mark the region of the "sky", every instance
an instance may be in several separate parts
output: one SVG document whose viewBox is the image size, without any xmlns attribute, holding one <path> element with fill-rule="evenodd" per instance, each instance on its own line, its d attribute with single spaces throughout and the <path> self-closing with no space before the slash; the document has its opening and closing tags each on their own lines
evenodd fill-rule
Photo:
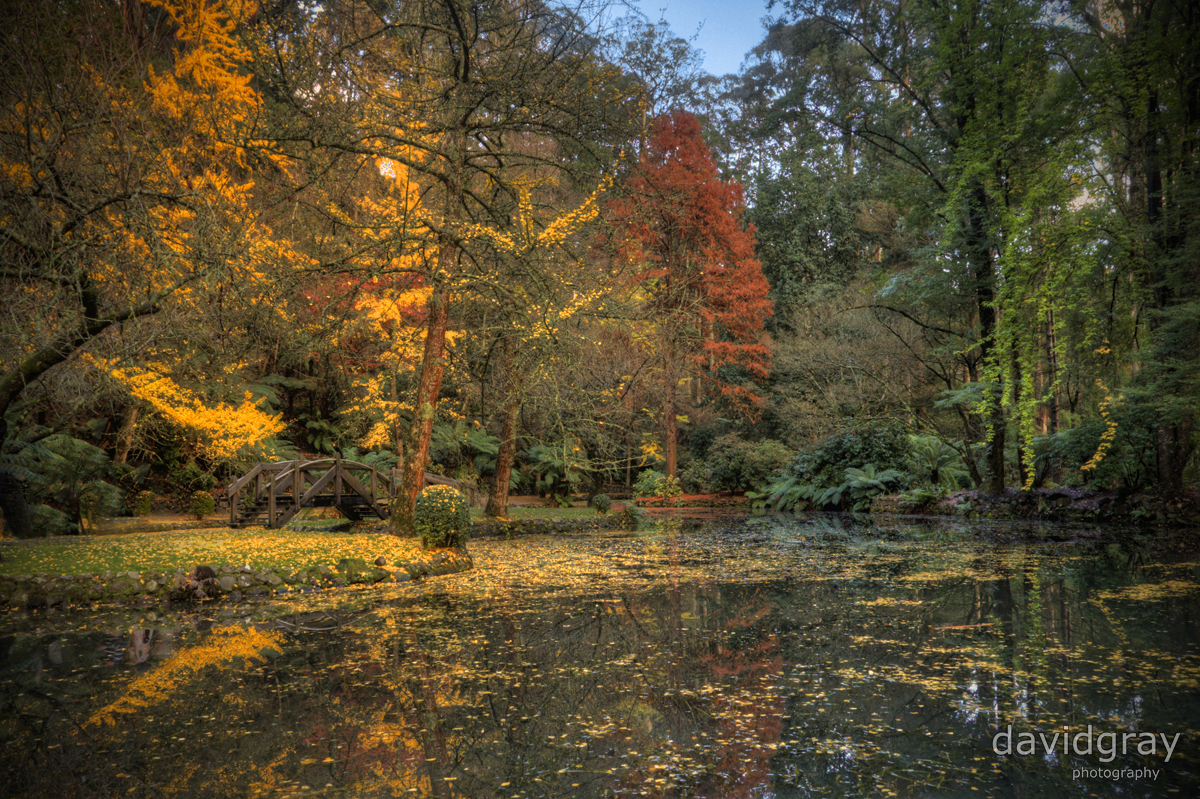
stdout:
<svg viewBox="0 0 1200 799">
<path fill-rule="evenodd" d="M 759 43 L 765 34 L 761 21 L 767 14 L 765 0 L 633 0 L 639 9 L 653 22 L 663 17 L 676 35 L 689 41 L 703 22 L 703 26 L 691 45 L 705 53 L 704 67 L 709 72 L 717 76 L 737 72 L 747 52 Z"/>
</svg>

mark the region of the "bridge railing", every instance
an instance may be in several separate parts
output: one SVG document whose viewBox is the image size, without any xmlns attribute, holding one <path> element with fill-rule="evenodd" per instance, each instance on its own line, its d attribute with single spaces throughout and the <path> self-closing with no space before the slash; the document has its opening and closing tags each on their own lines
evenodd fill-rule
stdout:
<svg viewBox="0 0 1200 799">
<path fill-rule="evenodd" d="M 231 526 L 241 521 L 241 493 L 247 491 L 256 507 L 265 502 L 268 527 L 277 527 L 287 522 L 300 508 L 313 503 L 317 496 L 332 496 L 334 506 L 342 506 L 344 493 L 359 495 L 380 518 L 388 518 L 384 504 L 390 505 L 394 492 L 391 476 L 382 476 L 376 467 L 335 457 L 307 461 L 297 460 L 258 464 L 227 487 L 226 494 L 229 505 Z M 281 513 L 278 507 L 280 500 L 290 500 L 289 508 Z"/>
<path fill-rule="evenodd" d="M 226 490 L 231 526 L 245 521 L 249 516 L 243 512 L 241 498 L 244 491 L 249 496 L 256 515 L 265 512 L 268 527 L 277 527 L 286 523 L 302 507 L 314 504 L 319 496 L 326 502 L 332 497 L 333 505 L 343 506 L 343 494 L 359 495 L 379 518 L 387 518 L 400 482 L 400 471 L 394 468 L 382 473 L 376 467 L 335 456 L 307 461 L 302 459 L 258 464 L 228 485 Z M 450 485 L 463 492 L 472 506 L 482 506 L 484 496 L 473 483 L 455 480 L 426 472 L 424 484 Z M 349 515 L 356 511 L 348 506 L 342 510 Z"/>
</svg>

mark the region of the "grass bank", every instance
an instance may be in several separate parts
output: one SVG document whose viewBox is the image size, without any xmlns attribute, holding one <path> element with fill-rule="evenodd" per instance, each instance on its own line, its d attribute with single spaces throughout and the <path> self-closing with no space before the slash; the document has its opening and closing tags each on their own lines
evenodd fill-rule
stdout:
<svg viewBox="0 0 1200 799">
<path fill-rule="evenodd" d="M 373 562 L 381 556 L 389 564 L 419 560 L 430 555 L 417 540 L 378 533 L 303 529 L 302 524 L 338 523 L 339 519 L 318 518 L 297 520 L 299 529 L 229 528 L 210 518 L 203 523 L 181 517 L 148 518 L 135 520 L 113 520 L 98 527 L 99 534 L 26 540 L 0 539 L 0 575 L 74 575 L 110 572 L 172 572 L 201 565 L 221 566 L 226 564 L 281 571 L 336 564 L 347 558 Z M 596 520 L 600 524 L 612 518 L 598 515 L 593 507 L 558 508 L 513 506 L 506 521 L 511 523 Z M 488 521 L 478 509 L 471 514 L 477 523 Z M 135 526 L 149 528 L 144 531 L 126 531 Z"/>
<path fill-rule="evenodd" d="M 386 535 L 367 535 L 337 532 L 305 532 L 285 530 L 209 528 L 179 531 L 95 536 L 80 536 L 0 542 L 0 574 L 75 574 L 138 571 L 171 571 L 203 564 L 218 566 L 224 564 L 248 565 L 253 569 L 296 569 L 314 565 L 333 565 L 346 558 L 360 558 L 370 562 L 381 556 L 390 564 L 421 558 L 425 552 L 418 541 Z"/>
<path fill-rule="evenodd" d="M 104 604 L 153 604 L 169 600 L 201 600 L 275 597 L 362 585 L 403 582 L 472 569 L 472 557 L 462 549 L 424 549 L 416 540 L 372 532 L 315 531 L 212 528 L 169 532 L 137 533 L 0 542 L 0 605 L 13 609 L 49 607 L 93 607 Z"/>
</svg>

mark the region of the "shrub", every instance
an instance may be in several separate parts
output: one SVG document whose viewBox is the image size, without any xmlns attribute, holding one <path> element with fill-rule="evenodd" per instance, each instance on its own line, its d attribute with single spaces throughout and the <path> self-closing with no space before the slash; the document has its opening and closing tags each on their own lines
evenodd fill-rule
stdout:
<svg viewBox="0 0 1200 799">
<path fill-rule="evenodd" d="M 751 500 L 751 506 L 756 509 L 769 509 L 777 511 L 796 511 L 805 509 L 812 502 L 819 491 L 816 487 L 802 481 L 792 475 L 780 477 L 758 490 L 746 491 L 746 497 Z"/>
<path fill-rule="evenodd" d="M 864 512 L 869 510 L 871 499 L 875 496 L 888 493 L 897 489 L 908 479 L 904 473 L 893 469 L 879 470 L 872 464 L 868 464 L 861 469 L 848 468 L 845 473 L 845 485 L 849 488 L 851 497 L 854 502 L 853 511 Z"/>
<path fill-rule="evenodd" d="M 1107 419 L 1095 419 L 1035 442 L 1036 468 L 1049 472 L 1055 465 L 1065 470 L 1064 481 L 1067 485 L 1079 485 L 1092 491 L 1122 487 L 1130 491 L 1152 489 L 1157 483 L 1157 417 L 1150 408 L 1130 403 L 1114 403 Z M 1114 427 L 1110 445 L 1102 459 L 1093 459 L 1110 424 Z M 1092 465 L 1087 471 L 1082 470 L 1083 465 Z"/>
<path fill-rule="evenodd" d="M 808 506 L 820 510 L 838 510 L 849 504 L 860 510 L 868 506 L 872 495 L 904 486 L 909 480 L 907 472 L 912 456 L 912 444 L 898 424 L 870 423 L 834 434 L 817 447 L 798 456 L 786 470 L 765 484 L 760 490 L 746 492 L 755 507 L 779 510 L 800 510 Z"/>
<path fill-rule="evenodd" d="M 40 504 L 30 506 L 29 511 L 31 524 L 34 537 L 41 537 L 56 536 L 77 533 L 79 528 L 72 523 L 66 514 L 54 508 Z"/>
<path fill-rule="evenodd" d="M 416 532 L 425 547 L 449 547 L 464 544 L 470 537 L 470 514 L 467 499 L 458 491 L 450 486 L 432 485 L 427 487 L 418 495 L 414 508 L 414 524 Z"/>
<path fill-rule="evenodd" d="M 788 468 L 790 474 L 815 486 L 830 486 L 842 483 L 846 468 L 861 469 L 868 464 L 873 464 L 880 470 L 894 469 L 903 472 L 907 471 L 912 453 L 912 444 L 901 426 L 892 422 L 870 422 L 833 434 L 815 448 L 798 456 Z"/>
<path fill-rule="evenodd" d="M 698 494 L 709 493 L 713 490 L 712 485 L 712 475 L 711 471 L 703 460 L 695 459 L 680 472 L 678 477 L 681 487 L 685 492 Z"/>
<path fill-rule="evenodd" d="M 657 496 L 656 489 L 659 483 L 666 475 L 653 469 L 641 472 L 633 487 L 635 497 L 641 498 L 652 496 Z"/>
<path fill-rule="evenodd" d="M 795 457 L 793 451 L 779 441 L 769 439 L 757 442 L 746 442 L 734 433 L 716 438 L 710 447 L 707 459 L 707 467 L 711 474 L 711 486 L 713 490 L 743 491 L 767 483 Z"/>
<path fill-rule="evenodd" d="M 590 505 L 596 508 L 598 514 L 607 514 L 611 506 L 612 502 L 610 498 L 604 494 L 596 494 L 590 501 Z"/>
<path fill-rule="evenodd" d="M 152 491 L 146 490 L 142 490 L 135 495 L 132 511 L 132 515 L 136 517 L 142 517 L 147 516 L 151 513 L 155 495 Z"/>
<path fill-rule="evenodd" d="M 31 516 L 31 520 L 43 525 L 52 534 L 76 534 L 86 523 L 84 515 L 106 515 L 119 513 L 122 504 L 120 489 L 107 481 L 110 463 L 105 452 L 93 445 L 59 432 L 23 447 L 14 455 L 2 455 L 6 470 L 21 475 L 25 480 L 28 502 L 33 513 L 33 506 L 45 505 L 67 514 L 65 527 L 55 515 L 41 512 L 40 523 Z"/>
<path fill-rule="evenodd" d="M 200 520 L 214 513 L 216 506 L 215 500 L 210 492 L 203 490 L 198 490 L 191 495 L 189 505 L 191 514 L 197 519 Z"/>
<path fill-rule="evenodd" d="M 647 470 L 642 472 L 634 486 L 635 496 L 640 498 L 657 497 L 664 499 L 669 499 L 679 496 L 682 492 L 678 480 L 667 476 L 660 472 L 653 470 Z"/>
<path fill-rule="evenodd" d="M 550 446 L 538 444 L 529 448 L 525 454 L 530 461 L 529 470 L 535 478 L 534 490 L 538 493 L 568 495 L 580 492 L 583 484 L 589 482 L 597 475 L 597 471 L 582 445 L 574 439 L 566 439 L 561 444 Z"/>
<path fill-rule="evenodd" d="M 216 485 L 217 479 L 214 475 L 203 469 L 193 460 L 183 464 L 177 464 L 168 471 L 168 480 L 182 492 L 187 490 L 198 491 L 196 490 L 208 491 Z"/>
<path fill-rule="evenodd" d="M 572 501 L 570 495 L 566 494 L 556 494 L 550 493 L 546 499 L 546 507 L 551 508 L 567 508 L 572 507 Z"/>
</svg>

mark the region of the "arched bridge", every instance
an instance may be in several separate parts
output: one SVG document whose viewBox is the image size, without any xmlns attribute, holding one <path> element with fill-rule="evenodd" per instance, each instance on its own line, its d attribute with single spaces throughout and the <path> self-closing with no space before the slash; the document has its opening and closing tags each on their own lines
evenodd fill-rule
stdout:
<svg viewBox="0 0 1200 799">
<path fill-rule="evenodd" d="M 386 519 L 399 482 L 398 469 L 382 472 L 375 467 L 335 457 L 309 461 L 298 460 L 258 464 L 226 488 L 231 527 L 261 526 L 277 528 L 287 524 L 302 507 L 335 507 L 348 519 L 358 521 L 369 516 Z M 476 486 L 426 472 L 425 483 L 450 485 L 462 491 L 475 507 L 482 503 Z"/>
</svg>

